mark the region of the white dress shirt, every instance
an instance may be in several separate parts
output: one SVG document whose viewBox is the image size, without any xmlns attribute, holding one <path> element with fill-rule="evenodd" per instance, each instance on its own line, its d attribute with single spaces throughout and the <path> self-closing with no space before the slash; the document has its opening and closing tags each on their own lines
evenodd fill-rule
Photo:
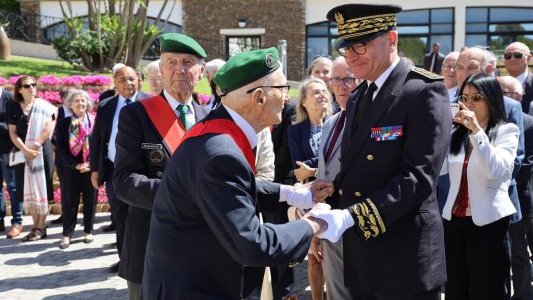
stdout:
<svg viewBox="0 0 533 300">
<path fill-rule="evenodd" d="M 383 85 L 390 75 L 393 70 L 401 60 L 398 56 L 389 67 L 377 78 L 374 82 L 377 87 L 375 91 L 374 92 L 372 99 L 374 100 L 377 94 Z M 368 80 L 367 79 L 368 85 L 369 87 L 372 82 Z"/>
<path fill-rule="evenodd" d="M 126 99 L 130 99 L 133 103 L 135 101 L 137 94 L 137 92 L 129 98 L 126 98 L 121 95 L 119 95 L 117 104 L 114 115 L 112 124 L 112 128 L 109 141 L 108 148 L 107 158 L 111 161 L 114 162 L 116 153 L 116 149 L 115 145 L 116 141 L 116 136 L 118 132 L 119 112 L 120 114 L 121 109 L 126 105 Z"/>
</svg>

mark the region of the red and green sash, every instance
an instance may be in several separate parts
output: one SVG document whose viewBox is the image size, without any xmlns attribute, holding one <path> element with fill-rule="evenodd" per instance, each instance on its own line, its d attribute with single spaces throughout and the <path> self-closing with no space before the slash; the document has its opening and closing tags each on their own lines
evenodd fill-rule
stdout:
<svg viewBox="0 0 533 300">
<path fill-rule="evenodd" d="M 227 134 L 233 139 L 242 152 L 254 173 L 256 173 L 255 159 L 255 155 L 245 134 L 233 121 L 226 119 L 212 119 L 198 123 L 185 133 L 182 140 L 178 143 L 178 147 L 183 142 L 189 138 L 200 136 L 207 134 Z"/>
<path fill-rule="evenodd" d="M 186 130 L 176 114 L 165 99 L 162 96 L 158 95 L 148 99 L 140 101 L 148 115 L 151 121 L 154 125 L 162 138 L 166 148 L 170 153 L 172 155 L 179 145 L 181 140 L 184 135 Z"/>
</svg>

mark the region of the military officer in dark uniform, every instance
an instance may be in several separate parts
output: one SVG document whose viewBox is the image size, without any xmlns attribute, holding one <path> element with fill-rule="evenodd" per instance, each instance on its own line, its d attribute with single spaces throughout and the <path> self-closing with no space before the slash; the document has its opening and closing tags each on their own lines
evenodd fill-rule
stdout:
<svg viewBox="0 0 533 300">
<path fill-rule="evenodd" d="M 265 193 L 265 183 L 272 193 L 283 193 L 281 187 L 275 183 L 255 180 L 255 157 L 253 149 L 257 143 L 257 132 L 281 121 L 281 112 L 288 90 L 276 49 L 271 48 L 236 54 L 217 73 L 214 80 L 222 92 L 222 103 L 205 118 L 186 133 L 179 148 L 170 160 L 155 199 L 147 248 L 143 281 L 143 299 L 226 299 L 239 300 L 243 298 L 243 266 L 277 265 L 303 260 L 307 252 L 313 233 L 319 231 L 321 225 L 308 217 L 281 225 L 260 224 L 257 214 L 256 193 Z"/>
<path fill-rule="evenodd" d="M 441 168 L 448 146 L 452 120 L 447 93 L 441 77 L 418 68 L 412 68 L 397 55 L 398 34 L 396 30 L 396 13 L 402 10 L 400 6 L 348 4 L 333 8 L 327 15 L 328 20 L 337 22 L 339 38 L 336 46 L 340 54 L 344 56 L 354 76 L 365 80 L 352 94 L 348 101 L 346 125 L 343 136 L 340 174 L 335 178 L 336 192 L 342 209 L 329 211 L 313 209 L 310 214 L 328 221 L 328 229 L 320 236 L 335 242 L 342 234 L 344 246 L 345 285 L 351 290 L 354 299 L 379 299 L 426 300 L 439 299 L 440 286 L 446 281 L 443 229 L 436 198 L 436 180 Z"/>
<path fill-rule="evenodd" d="M 160 65 L 163 75 L 164 89 L 161 94 L 145 100 L 128 105 L 121 111 L 116 142 L 116 154 L 114 176 L 115 193 L 118 198 L 129 205 L 119 275 L 127 280 L 128 284 L 129 299 L 140 299 L 140 285 L 143 275 L 144 255 L 149 232 L 152 204 L 168 159 L 176 148 L 177 143 L 188 128 L 197 121 L 205 117 L 207 111 L 192 101 L 192 91 L 202 76 L 206 54 L 203 48 L 193 39 L 185 35 L 174 33 L 166 33 L 161 36 L 161 61 Z"/>
</svg>

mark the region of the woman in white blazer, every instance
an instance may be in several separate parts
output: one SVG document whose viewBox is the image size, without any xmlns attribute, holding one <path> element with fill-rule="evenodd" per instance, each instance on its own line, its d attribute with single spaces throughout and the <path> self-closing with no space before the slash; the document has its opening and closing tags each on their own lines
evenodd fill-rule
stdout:
<svg viewBox="0 0 533 300">
<path fill-rule="evenodd" d="M 509 216 L 516 211 L 509 197 L 508 192 L 518 142 L 519 130 L 514 124 L 506 122 L 502 91 L 496 79 L 489 75 L 483 73 L 474 75 L 467 79 L 461 88 L 459 98 L 461 109 L 453 118 L 456 124 L 452 136 L 449 153 L 445 162 L 442 174 L 449 173 L 450 181 L 450 189 L 443 213 L 448 281 L 446 287 L 446 299 L 485 299 L 505 299 L 505 279 L 509 272 L 510 264 L 510 254 L 506 243 L 509 224 Z"/>
</svg>

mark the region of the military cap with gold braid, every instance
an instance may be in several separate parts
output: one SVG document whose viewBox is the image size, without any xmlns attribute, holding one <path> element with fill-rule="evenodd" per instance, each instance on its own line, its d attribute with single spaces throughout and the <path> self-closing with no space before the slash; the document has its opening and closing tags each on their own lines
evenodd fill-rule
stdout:
<svg viewBox="0 0 533 300">
<path fill-rule="evenodd" d="M 222 92 L 222 96 L 228 93 L 255 81 L 277 70 L 281 65 L 279 61 L 279 55 L 277 49 L 273 47 L 272 48 L 255 50 L 236 54 L 225 63 L 217 72 L 213 80 Z"/>
<path fill-rule="evenodd" d="M 402 10 L 401 6 L 391 5 L 348 4 L 334 7 L 327 13 L 327 19 L 337 23 L 338 33 L 338 40 L 336 46 L 337 49 L 344 48 L 353 44 L 369 41 L 383 33 L 391 30 L 396 27 L 396 14 Z"/>
<path fill-rule="evenodd" d="M 206 52 L 198 42 L 192 38 L 186 35 L 177 33 L 166 33 L 159 36 L 160 42 L 160 53 L 166 52 L 185 53 L 196 55 L 201 58 L 206 58 L 207 56 Z"/>
</svg>

